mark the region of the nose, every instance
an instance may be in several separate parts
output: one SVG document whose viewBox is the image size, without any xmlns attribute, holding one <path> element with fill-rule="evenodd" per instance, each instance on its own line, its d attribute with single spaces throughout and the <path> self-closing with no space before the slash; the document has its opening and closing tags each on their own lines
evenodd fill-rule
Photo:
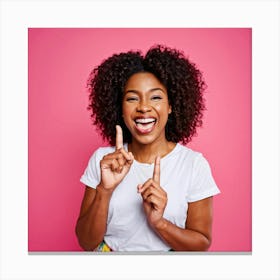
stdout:
<svg viewBox="0 0 280 280">
<path fill-rule="evenodd" d="M 137 112 L 139 112 L 144 113 L 149 112 L 151 111 L 151 107 L 149 103 L 144 100 L 142 100 L 142 101 L 138 103 L 137 110 L 136 108 Z"/>
</svg>

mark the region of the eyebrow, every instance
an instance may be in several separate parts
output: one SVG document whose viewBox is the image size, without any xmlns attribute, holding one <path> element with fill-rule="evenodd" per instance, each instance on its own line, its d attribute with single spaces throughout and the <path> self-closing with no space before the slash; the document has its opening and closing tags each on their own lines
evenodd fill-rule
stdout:
<svg viewBox="0 0 280 280">
<path fill-rule="evenodd" d="M 129 89 L 124 92 L 125 94 L 128 93 L 136 93 L 136 94 L 140 92 L 138 90 L 130 89 Z M 153 88 L 151 89 L 147 92 L 152 92 L 160 90 L 161 91 L 164 93 L 166 92 L 161 88 Z"/>
</svg>

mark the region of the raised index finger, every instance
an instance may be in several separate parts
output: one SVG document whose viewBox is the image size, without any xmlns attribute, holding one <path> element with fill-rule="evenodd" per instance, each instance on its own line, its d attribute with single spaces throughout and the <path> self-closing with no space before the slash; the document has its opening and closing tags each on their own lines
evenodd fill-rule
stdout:
<svg viewBox="0 0 280 280">
<path fill-rule="evenodd" d="M 160 156 L 157 156 L 155 159 L 154 169 L 153 174 L 153 179 L 156 183 L 160 184 Z"/>
<path fill-rule="evenodd" d="M 121 126 L 117 125 L 116 126 L 116 150 L 123 148 L 123 135 Z"/>
</svg>

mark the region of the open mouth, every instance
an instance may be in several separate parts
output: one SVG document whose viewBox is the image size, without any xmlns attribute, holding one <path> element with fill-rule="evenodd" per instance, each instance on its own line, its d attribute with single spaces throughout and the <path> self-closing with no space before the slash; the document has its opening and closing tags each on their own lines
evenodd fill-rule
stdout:
<svg viewBox="0 0 280 280">
<path fill-rule="evenodd" d="M 156 119 L 154 118 L 139 118 L 135 119 L 136 128 L 139 132 L 143 133 L 147 133 L 151 132 L 154 127 L 155 123 L 156 123 Z"/>
</svg>

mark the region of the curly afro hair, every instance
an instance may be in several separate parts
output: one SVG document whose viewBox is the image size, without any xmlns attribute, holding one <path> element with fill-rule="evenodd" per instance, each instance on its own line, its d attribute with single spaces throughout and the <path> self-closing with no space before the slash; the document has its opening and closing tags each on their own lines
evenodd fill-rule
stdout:
<svg viewBox="0 0 280 280">
<path fill-rule="evenodd" d="M 104 140 L 107 140 L 111 145 L 115 145 L 115 140 L 116 134 L 115 127 L 117 124 L 121 125 L 123 132 L 124 142 L 131 142 L 131 135 L 122 118 L 122 105 L 123 91 L 126 83 L 130 76 L 139 72 L 148 72 L 153 74 L 167 89 L 168 97 L 172 110 L 166 125 L 166 137 L 168 141 L 176 142 L 188 143 L 196 133 L 196 128 L 202 125 L 202 114 L 205 109 L 203 94 L 206 86 L 201 73 L 197 68 L 195 64 L 190 62 L 180 51 L 166 47 L 167 46 L 156 45 L 149 50 L 144 57 L 140 51 L 130 51 L 125 53 L 115 54 L 104 61 L 92 71 L 88 79 L 89 99 L 89 104 L 88 108 L 91 112 L 92 123 L 100 130 Z"/>
</svg>

